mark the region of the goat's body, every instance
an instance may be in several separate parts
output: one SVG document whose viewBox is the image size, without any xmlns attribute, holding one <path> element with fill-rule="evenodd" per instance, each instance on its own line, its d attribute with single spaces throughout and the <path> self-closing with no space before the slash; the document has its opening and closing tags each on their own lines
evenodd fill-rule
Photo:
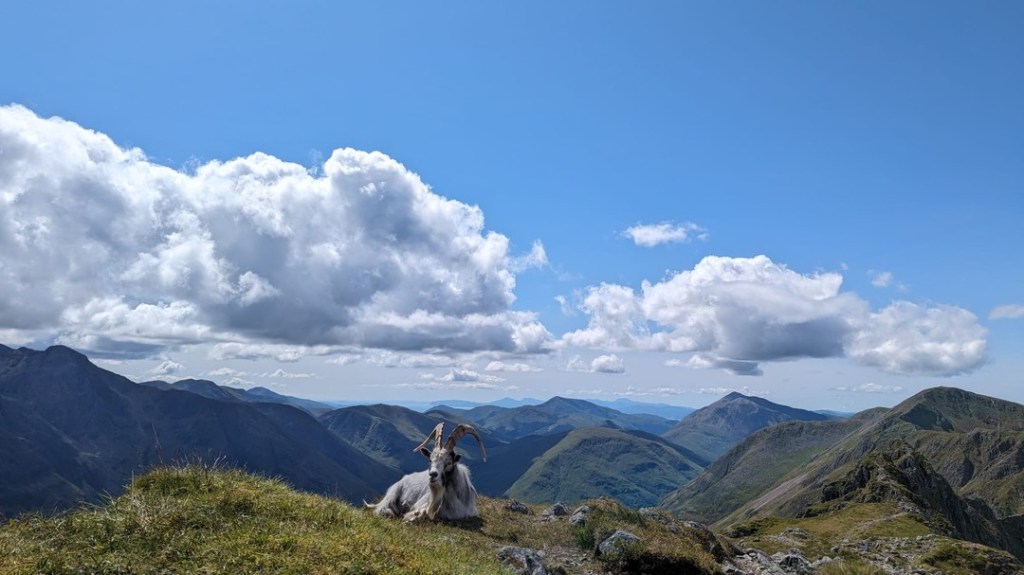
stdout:
<svg viewBox="0 0 1024 575">
<path fill-rule="evenodd" d="M 371 505 L 377 515 L 396 517 L 401 517 L 410 521 L 425 518 L 433 520 L 458 520 L 478 517 L 478 512 L 476 503 L 477 493 L 471 481 L 469 469 L 461 464 L 457 464 L 453 470 L 444 480 L 444 486 L 430 482 L 428 471 L 422 471 L 408 474 L 392 485 L 378 503 Z"/>
</svg>

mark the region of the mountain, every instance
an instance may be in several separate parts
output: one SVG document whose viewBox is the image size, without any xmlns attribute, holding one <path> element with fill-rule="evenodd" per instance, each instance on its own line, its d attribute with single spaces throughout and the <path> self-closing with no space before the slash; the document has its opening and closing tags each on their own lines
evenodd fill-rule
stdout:
<svg viewBox="0 0 1024 575">
<path fill-rule="evenodd" d="M 668 441 L 687 448 L 708 461 L 713 461 L 753 432 L 778 423 L 791 420 L 822 421 L 831 417 L 818 413 L 790 407 L 774 403 L 759 397 L 750 397 L 733 391 L 719 400 L 690 414 L 662 435 Z"/>
<path fill-rule="evenodd" d="M 538 458 L 508 490 L 507 495 L 528 502 L 560 501 L 575 503 L 588 498 L 612 497 L 631 507 L 655 506 L 659 499 L 679 485 L 688 481 L 702 470 L 701 464 L 675 446 L 656 436 L 642 432 L 603 428 L 581 428 L 569 432 L 564 438 Z"/>
<path fill-rule="evenodd" d="M 341 438 L 378 462 L 403 474 L 426 469 L 426 461 L 422 453 L 412 451 L 437 424 L 439 420 L 400 406 L 379 404 L 368 406 L 355 406 L 334 410 L 322 415 L 318 419 L 321 424 Z"/>
<path fill-rule="evenodd" d="M 184 460 L 215 461 L 280 478 L 301 489 L 357 500 L 378 495 L 397 475 L 336 437 L 305 412 L 286 405 L 210 399 L 194 393 L 175 390 L 164 391 L 136 384 L 90 363 L 86 357 L 66 347 L 55 346 L 43 351 L 0 347 L 0 444 L 4 445 L 0 459 L 0 513 L 9 514 L 32 510 L 65 509 L 82 501 L 97 501 L 107 494 L 118 494 L 133 475 L 155 464 Z"/>
<path fill-rule="evenodd" d="M 320 415 L 335 408 L 331 405 L 313 400 L 279 394 L 263 387 L 244 389 L 218 385 L 212 381 L 192 379 L 184 379 L 170 383 L 160 380 L 141 382 L 140 385 L 163 390 L 182 390 L 209 398 L 225 401 L 243 401 L 253 403 L 274 403 L 294 406 L 316 416 Z"/>
<path fill-rule="evenodd" d="M 713 462 L 696 478 L 665 497 L 661 504 L 663 508 L 676 516 L 706 523 L 713 523 L 725 517 L 772 486 L 795 469 L 801 468 L 825 450 L 855 433 L 861 426 L 874 422 L 888 410 L 882 408 L 867 411 L 845 420 L 809 421 L 787 421 L 755 432 Z"/>
<path fill-rule="evenodd" d="M 694 408 L 661 403 L 653 403 L 639 402 L 626 398 L 619 398 L 613 401 L 591 399 L 590 402 L 601 406 L 608 407 L 627 414 L 644 414 L 655 415 L 669 420 L 680 421 L 695 410 Z"/>
<path fill-rule="evenodd" d="M 658 416 L 642 414 L 627 414 L 583 400 L 562 398 L 557 396 L 543 403 L 512 408 L 505 408 L 488 405 L 465 410 L 456 409 L 448 406 L 438 406 L 426 413 L 452 419 L 461 419 L 472 423 L 480 428 L 488 429 L 497 436 L 509 441 L 529 435 L 561 433 L 584 427 L 608 427 L 643 431 L 655 434 L 661 434 L 671 427 L 674 422 Z"/>
<path fill-rule="evenodd" d="M 1019 555 L 1024 550 L 1012 543 L 1024 537 L 1024 406 L 954 388 L 939 387 L 923 391 L 889 410 L 868 410 L 847 420 L 785 423 L 759 431 L 721 457 L 693 481 L 665 498 L 662 506 L 676 514 L 725 525 L 767 517 L 798 517 L 836 511 L 851 504 L 884 501 L 896 503 L 901 512 L 914 512 L 936 532 L 1000 547 Z"/>
</svg>

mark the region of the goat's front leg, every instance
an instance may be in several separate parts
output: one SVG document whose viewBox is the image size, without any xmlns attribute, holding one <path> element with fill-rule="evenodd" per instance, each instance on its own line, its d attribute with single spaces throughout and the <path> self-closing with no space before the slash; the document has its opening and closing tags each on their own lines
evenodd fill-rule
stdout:
<svg viewBox="0 0 1024 575">
<path fill-rule="evenodd" d="M 424 508 L 418 508 L 412 510 L 408 512 L 402 517 L 405 522 L 414 522 L 418 521 L 423 520 L 429 517 L 428 509 Z"/>
</svg>

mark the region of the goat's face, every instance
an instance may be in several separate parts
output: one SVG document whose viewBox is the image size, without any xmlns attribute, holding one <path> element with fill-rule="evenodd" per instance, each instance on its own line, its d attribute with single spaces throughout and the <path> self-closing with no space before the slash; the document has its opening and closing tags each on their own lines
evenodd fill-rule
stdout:
<svg viewBox="0 0 1024 575">
<path fill-rule="evenodd" d="M 449 450 L 441 447 L 431 451 L 424 447 L 420 449 L 421 453 L 430 460 L 428 471 L 429 480 L 431 487 L 444 487 L 448 479 L 455 470 L 461 456 L 453 450 Z"/>
</svg>

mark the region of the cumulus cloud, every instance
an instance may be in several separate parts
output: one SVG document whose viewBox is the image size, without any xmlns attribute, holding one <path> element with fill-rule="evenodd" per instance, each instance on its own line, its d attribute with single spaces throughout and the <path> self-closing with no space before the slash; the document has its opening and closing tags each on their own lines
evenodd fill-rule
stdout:
<svg viewBox="0 0 1024 575">
<path fill-rule="evenodd" d="M 108 137 L 59 118 L 43 119 L 21 106 L 0 107 L 0 251 L 5 255 L 0 266 L 0 330 L 23 334 L 49 332 L 53 338 L 99 354 L 145 356 L 178 346 L 212 341 L 241 346 L 215 352 L 226 357 L 259 354 L 255 344 L 285 345 L 301 355 L 315 346 L 353 346 L 396 350 L 427 349 L 459 351 L 491 350 L 524 353 L 544 351 L 552 338 L 533 313 L 512 311 L 516 271 L 547 264 L 543 245 L 537 242 L 525 257 L 512 258 L 507 237 L 485 229 L 481 209 L 436 194 L 416 175 L 383 153 L 336 149 L 317 171 L 260 153 L 223 162 L 213 160 L 186 173 L 152 162 L 138 149 L 122 149 Z"/>
<path fill-rule="evenodd" d="M 614 354 L 608 355 L 600 355 L 591 362 L 591 369 L 593 372 L 604 373 L 617 374 L 625 372 L 624 364 L 621 358 Z"/>
<path fill-rule="evenodd" d="M 615 354 L 601 355 L 588 362 L 578 355 L 573 356 L 567 361 L 566 370 L 575 372 L 620 374 L 625 372 L 623 360 Z"/>
<path fill-rule="evenodd" d="M 847 353 L 857 361 L 894 373 L 937 375 L 953 375 L 971 370 L 985 361 L 986 343 L 986 330 L 978 324 L 976 316 L 964 309 L 951 306 L 922 307 L 910 302 L 896 302 L 890 306 L 870 315 L 849 338 Z"/>
<path fill-rule="evenodd" d="M 861 363 L 895 373 L 937 375 L 951 375 L 972 370 L 986 361 L 986 333 L 971 312 L 952 306 L 923 307 L 909 302 L 896 302 L 874 313 L 867 302 L 851 292 L 841 292 L 842 276 L 837 273 L 800 274 L 763 256 L 750 258 L 706 257 L 691 270 L 681 271 L 658 283 L 643 282 L 639 293 L 624 285 L 602 284 L 589 288 L 579 307 L 589 318 L 587 327 L 563 335 L 561 345 L 606 349 L 635 349 L 694 353 L 687 365 L 696 368 L 722 368 L 738 374 L 760 375 L 760 362 L 804 358 L 849 357 Z"/>
<path fill-rule="evenodd" d="M 438 375 L 431 373 L 423 373 L 419 375 L 422 380 L 445 382 L 472 383 L 478 382 L 489 383 L 498 383 L 506 380 L 502 377 L 481 373 L 468 369 L 452 368 L 442 375 Z"/>
<path fill-rule="evenodd" d="M 674 224 L 669 221 L 655 224 L 638 224 L 628 228 L 623 232 L 623 236 L 630 238 L 636 245 L 644 247 L 652 247 L 666 243 L 678 243 L 689 242 L 695 237 L 702 240 L 706 240 L 708 236 L 707 231 L 692 222 L 686 222 L 679 224 Z"/>
<path fill-rule="evenodd" d="M 1015 304 L 999 305 L 992 309 L 989 314 L 989 320 L 1006 319 L 1013 319 L 1024 318 L 1024 305 Z"/>
<path fill-rule="evenodd" d="M 164 360 L 158 365 L 150 370 L 149 371 L 150 374 L 163 376 L 168 375 L 172 375 L 180 372 L 185 369 L 185 366 L 180 363 L 167 359 L 169 360 Z"/>
</svg>

